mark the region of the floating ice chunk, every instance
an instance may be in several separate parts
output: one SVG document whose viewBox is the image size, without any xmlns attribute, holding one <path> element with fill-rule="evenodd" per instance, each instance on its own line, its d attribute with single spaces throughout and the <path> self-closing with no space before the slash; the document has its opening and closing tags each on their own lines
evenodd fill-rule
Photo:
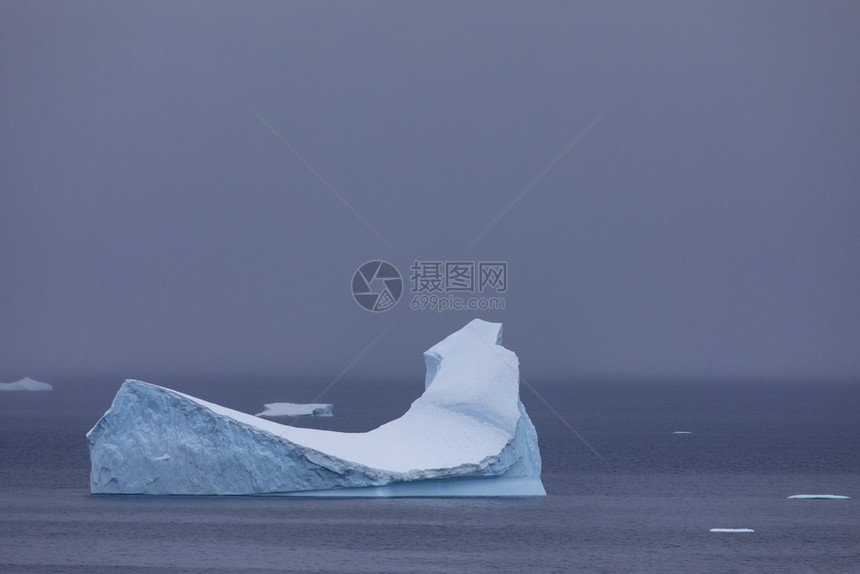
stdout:
<svg viewBox="0 0 860 574">
<path fill-rule="evenodd" d="M 107 412 L 87 434 L 91 461 L 91 492 L 136 494 L 290 494 L 302 496 L 527 496 L 546 495 L 540 479 L 541 463 L 536 432 L 520 400 L 517 355 L 501 346 L 501 325 L 475 320 L 426 351 L 425 391 L 403 416 L 366 433 L 345 433 L 287 426 L 220 406 L 165 388 L 134 380 L 125 381 Z M 163 463 L 162 453 L 170 453 L 170 464 Z"/>
<path fill-rule="evenodd" d="M 329 417 L 333 416 L 333 404 L 310 403 L 306 404 L 290 403 L 269 403 L 264 405 L 265 411 L 256 414 L 255 416 L 276 417 L 284 417 L 307 416 Z"/>
<path fill-rule="evenodd" d="M 166 453 L 161 456 L 157 457 L 156 457 L 152 460 L 161 461 L 165 461 L 170 459 L 170 455 Z"/>
<path fill-rule="evenodd" d="M 692 432 L 690 431 L 674 431 L 673 434 L 692 434 Z"/>
<path fill-rule="evenodd" d="M 791 499 L 808 499 L 831 500 L 840 500 L 849 499 L 852 497 L 840 495 L 822 494 L 800 494 L 798 495 L 793 495 L 786 498 Z"/>
<path fill-rule="evenodd" d="M 52 385 L 32 379 L 28 377 L 26 377 L 18 381 L 10 383 L 0 383 L 0 391 L 50 391 L 53 389 Z"/>
<path fill-rule="evenodd" d="M 750 533 L 755 532 L 753 529 L 745 528 L 711 528 L 709 532 L 716 533 Z"/>
</svg>

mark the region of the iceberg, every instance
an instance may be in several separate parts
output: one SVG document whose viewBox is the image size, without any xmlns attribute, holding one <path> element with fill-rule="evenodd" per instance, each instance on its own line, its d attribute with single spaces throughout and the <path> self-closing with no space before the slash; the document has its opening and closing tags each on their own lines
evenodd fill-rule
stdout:
<svg viewBox="0 0 860 574">
<path fill-rule="evenodd" d="M 52 385 L 32 379 L 28 377 L 26 377 L 15 382 L 9 383 L 0 383 L 0 391 L 50 391 L 53 389 Z"/>
<path fill-rule="evenodd" d="M 716 533 L 751 533 L 755 532 L 754 529 L 744 528 L 711 528 L 709 532 Z"/>
<path fill-rule="evenodd" d="M 333 416 L 333 404 L 311 403 L 304 404 L 294 403 L 269 403 L 264 405 L 265 410 L 254 416 L 277 417 L 315 416 L 322 417 L 329 417 Z"/>
<path fill-rule="evenodd" d="M 240 412 L 169 389 L 136 380 L 125 381 L 107 412 L 87 434 L 91 465 L 91 493 L 175 495 L 260 495 L 385 497 L 398 496 L 544 496 L 537 433 L 519 397 L 519 375 L 517 355 L 501 345 L 502 325 L 476 319 L 424 352 L 426 368 L 425 391 L 401 417 L 365 433 L 347 433 L 288 426 Z"/>
<path fill-rule="evenodd" d="M 823 500 L 841 500 L 850 499 L 850 497 L 842 495 L 822 494 L 800 494 L 786 497 L 789 499 L 800 499 Z"/>
</svg>

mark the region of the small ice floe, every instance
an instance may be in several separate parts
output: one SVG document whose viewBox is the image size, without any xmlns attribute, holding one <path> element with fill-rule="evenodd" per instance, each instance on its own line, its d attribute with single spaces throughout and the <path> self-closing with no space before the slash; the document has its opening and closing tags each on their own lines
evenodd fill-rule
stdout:
<svg viewBox="0 0 860 574">
<path fill-rule="evenodd" d="M 161 456 L 155 458 L 152 460 L 159 461 L 166 461 L 170 459 L 170 455 L 167 453 L 166 453 Z"/>
<path fill-rule="evenodd" d="M 827 500 L 840 500 L 849 499 L 852 497 L 840 495 L 824 494 L 800 494 L 798 495 L 793 495 L 786 498 L 791 499 L 804 499 Z"/>
<path fill-rule="evenodd" d="M 314 416 L 321 417 L 329 417 L 333 416 L 333 404 L 310 403 L 306 404 L 288 403 L 270 403 L 263 406 L 267 409 L 255 416 L 276 417 Z"/>
<path fill-rule="evenodd" d="M 709 532 L 716 533 L 751 533 L 756 532 L 752 529 L 746 528 L 711 528 Z"/>
<path fill-rule="evenodd" d="M 690 431 L 674 431 L 673 434 L 692 434 L 692 432 Z"/>
<path fill-rule="evenodd" d="M 53 389 L 52 385 L 32 379 L 28 377 L 26 377 L 18 381 L 10 383 L 0 383 L 0 391 L 50 391 Z"/>
</svg>

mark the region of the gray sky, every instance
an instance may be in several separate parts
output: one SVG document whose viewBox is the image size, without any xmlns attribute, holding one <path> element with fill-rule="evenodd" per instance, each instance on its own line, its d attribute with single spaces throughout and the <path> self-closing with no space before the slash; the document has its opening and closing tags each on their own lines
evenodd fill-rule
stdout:
<svg viewBox="0 0 860 574">
<path fill-rule="evenodd" d="M 565 3 L 415 2 L 320 3 L 316 2 L 4 2 L 0 11 L 0 380 L 85 374 L 155 379 L 162 374 L 307 377 L 328 381 L 352 364 L 346 376 L 423 377 L 422 351 L 476 316 L 505 323 L 505 343 L 518 354 L 528 378 L 615 376 L 640 378 L 805 377 L 860 376 L 860 6 L 853 2 L 569 2 Z M 408 270 L 413 261 L 507 261 L 509 284 L 503 312 L 411 311 Z M 373 314 L 358 307 L 349 290 L 356 267 L 373 258 L 391 261 L 405 276 L 407 292 L 394 310 Z M 566 154 L 560 155 L 595 119 L 600 118 Z"/>
</svg>

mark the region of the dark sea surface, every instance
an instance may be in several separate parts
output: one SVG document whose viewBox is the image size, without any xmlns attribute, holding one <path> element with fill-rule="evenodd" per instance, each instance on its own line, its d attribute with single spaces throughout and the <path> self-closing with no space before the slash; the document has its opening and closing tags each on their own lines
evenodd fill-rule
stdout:
<svg viewBox="0 0 860 574">
<path fill-rule="evenodd" d="M 0 572 L 455 572 L 860 572 L 860 384 L 848 382 L 575 382 L 531 380 L 520 392 L 538 432 L 547 497 L 514 499 L 293 499 L 273 497 L 184 497 L 94 496 L 89 494 L 89 460 L 84 436 L 109 405 L 122 380 L 86 381 L 52 379 L 53 392 L 0 392 Z M 322 398 L 335 404 L 334 418 L 300 418 L 296 425 L 352 431 L 368 430 L 402 414 L 423 389 L 423 383 L 366 383 L 343 380 Z M 149 380 L 245 412 L 258 413 L 266 402 L 311 402 L 325 385 L 314 382 L 298 385 L 271 380 L 162 380 Z M 848 500 L 788 500 L 793 494 L 835 494 L 853 497 Z M 710 533 L 710 528 L 752 528 L 754 533 Z M 592 446 L 594 453 L 572 432 L 572 427 Z M 530 386 L 553 406 L 553 413 Z"/>
</svg>

